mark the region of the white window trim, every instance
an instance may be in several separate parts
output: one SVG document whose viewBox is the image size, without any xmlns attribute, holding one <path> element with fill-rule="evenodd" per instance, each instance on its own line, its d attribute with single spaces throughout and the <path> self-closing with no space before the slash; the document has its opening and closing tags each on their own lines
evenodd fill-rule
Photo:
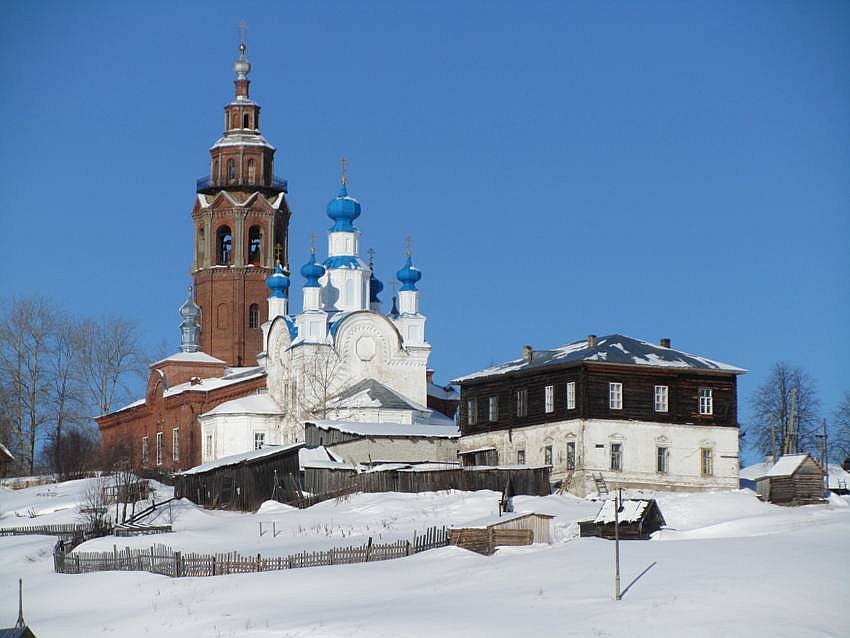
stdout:
<svg viewBox="0 0 850 638">
<path fill-rule="evenodd" d="M 471 398 L 467 400 L 467 424 L 471 426 L 478 424 L 478 403 L 477 398 Z"/>
<path fill-rule="evenodd" d="M 172 431 L 172 460 L 175 462 L 179 462 L 180 458 L 180 427 L 175 427 Z"/>
<path fill-rule="evenodd" d="M 254 434 L 253 449 L 256 450 L 263 449 L 265 446 L 265 442 L 266 432 L 260 431 L 255 431 Z M 261 444 L 258 448 L 257 445 L 258 437 L 261 437 L 260 442 L 261 440 Z"/>
<path fill-rule="evenodd" d="M 575 388 L 576 384 L 575 381 L 571 381 L 566 384 L 566 409 L 569 410 L 575 409 Z"/>
<path fill-rule="evenodd" d="M 662 474 L 669 474 L 669 458 L 670 454 L 669 447 L 665 445 L 656 445 L 656 472 Z M 661 458 L 663 461 L 663 468 L 659 468 L 659 461 Z M 661 455 L 661 450 L 664 450 L 663 457 Z"/>
<path fill-rule="evenodd" d="M 159 466 L 163 464 L 164 458 L 164 432 L 156 432 L 156 465 Z"/>
<path fill-rule="evenodd" d="M 616 410 L 623 410 L 623 384 L 620 382 L 609 382 L 609 409 Z"/>
<path fill-rule="evenodd" d="M 516 390 L 516 417 L 526 417 L 528 413 L 527 396 L 527 389 Z"/>
<path fill-rule="evenodd" d="M 490 422 L 497 422 L 499 418 L 499 407 L 498 396 L 489 396 L 488 407 L 488 418 Z"/>
<path fill-rule="evenodd" d="M 666 413 L 669 411 L 669 386 L 665 385 L 654 385 L 654 406 L 655 412 Z M 659 402 L 659 398 L 663 399 Z"/>
<path fill-rule="evenodd" d="M 577 447 L 575 441 L 568 441 L 566 445 L 566 455 L 565 459 L 566 469 L 571 471 L 576 469 L 577 463 Z M 570 459 L 570 450 L 572 447 L 572 459 Z"/>
<path fill-rule="evenodd" d="M 702 447 L 700 450 L 700 476 L 705 477 L 714 477 L 714 450 L 710 447 Z M 708 460 L 708 471 L 706 471 L 706 460 Z"/>
<path fill-rule="evenodd" d="M 699 414 L 705 416 L 713 415 L 713 389 L 704 387 L 699 389 L 698 399 L 699 397 Z"/>
<path fill-rule="evenodd" d="M 623 444 L 619 442 L 614 442 L 610 444 L 609 453 L 609 467 L 611 471 L 621 472 L 623 469 Z M 617 458 L 617 467 L 614 467 L 615 451 L 615 446 L 617 450 L 616 460 Z"/>
<path fill-rule="evenodd" d="M 146 466 L 149 460 L 149 436 L 142 436 L 142 447 L 141 451 L 142 465 Z"/>
<path fill-rule="evenodd" d="M 545 413 L 554 413 L 554 385 L 546 385 L 545 388 Z"/>
</svg>

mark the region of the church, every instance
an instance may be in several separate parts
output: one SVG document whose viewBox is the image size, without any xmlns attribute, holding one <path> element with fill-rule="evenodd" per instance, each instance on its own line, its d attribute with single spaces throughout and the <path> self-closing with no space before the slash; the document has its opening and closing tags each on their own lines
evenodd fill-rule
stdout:
<svg viewBox="0 0 850 638">
<path fill-rule="evenodd" d="M 373 442 L 345 460 L 455 461 L 459 431 L 452 418 L 459 399 L 453 388 L 434 385 L 428 363 L 430 353 L 417 285 L 423 273 L 415 267 L 409 240 L 403 267 L 395 274 L 401 288 L 385 315 L 379 295 L 383 289 L 371 257 L 368 263 L 360 257 L 360 233 L 355 223 L 363 211 L 360 202 L 349 194 L 344 161 L 340 190 L 325 208 L 332 225 L 327 234 L 327 258 L 320 260 L 313 245 L 301 270 L 302 296 L 300 313 L 290 309 L 288 182 L 274 175 L 274 148 L 260 132 L 260 106 L 249 97 L 250 67 L 243 42 L 235 67 L 235 98 L 225 106 L 224 133 L 210 149 L 210 175 L 199 180 L 191 214 L 194 228 L 193 286 L 180 310 L 180 351 L 152 365 L 144 398 L 97 418 L 107 456 L 129 458 L 134 467 L 167 474 L 270 445 L 305 441 L 305 423 Z"/>
</svg>

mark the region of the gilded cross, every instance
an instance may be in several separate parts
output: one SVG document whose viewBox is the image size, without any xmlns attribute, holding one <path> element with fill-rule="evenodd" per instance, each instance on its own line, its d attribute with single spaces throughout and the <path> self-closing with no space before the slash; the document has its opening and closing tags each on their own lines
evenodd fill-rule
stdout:
<svg viewBox="0 0 850 638">
<path fill-rule="evenodd" d="M 311 254 L 315 254 L 315 247 L 316 233 L 311 231 L 310 236 L 310 248 Z"/>
<path fill-rule="evenodd" d="M 405 237 L 406 243 L 406 255 L 411 257 L 412 253 L 412 237 L 409 235 Z"/>
<path fill-rule="evenodd" d="M 274 251 L 275 255 L 276 263 L 280 264 L 280 256 L 282 252 L 282 246 L 278 243 L 276 243 Z"/>
<path fill-rule="evenodd" d="M 244 20 L 239 23 L 240 40 L 240 44 L 244 44 L 246 37 L 246 32 L 248 28 L 247 24 Z"/>
<path fill-rule="evenodd" d="M 347 180 L 347 174 L 348 160 L 343 156 L 340 160 L 341 180 L 342 184 L 346 184 Z"/>
</svg>

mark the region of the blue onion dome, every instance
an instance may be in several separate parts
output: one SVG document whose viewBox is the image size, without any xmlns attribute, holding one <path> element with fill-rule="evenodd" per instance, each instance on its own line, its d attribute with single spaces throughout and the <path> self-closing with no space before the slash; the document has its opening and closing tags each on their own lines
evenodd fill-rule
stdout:
<svg viewBox="0 0 850 638">
<path fill-rule="evenodd" d="M 325 274 L 325 268 L 316 262 L 315 252 L 311 251 L 310 260 L 300 270 L 301 274 L 306 280 L 304 287 L 320 287 L 318 280 L 321 277 Z"/>
<path fill-rule="evenodd" d="M 383 282 L 376 278 L 373 265 L 370 261 L 370 267 L 371 271 L 370 278 L 370 303 L 380 303 L 380 300 L 378 296 L 384 288 Z"/>
<path fill-rule="evenodd" d="M 421 271 L 414 267 L 412 261 L 412 256 L 408 254 L 405 266 L 397 272 L 397 279 L 402 285 L 400 289 L 402 291 L 416 291 L 417 289 L 415 284 L 421 279 L 422 275 Z"/>
<path fill-rule="evenodd" d="M 270 296 L 277 298 L 288 298 L 288 291 L 290 283 L 290 279 L 279 261 L 273 274 L 267 278 L 266 283 L 271 292 Z"/>
<path fill-rule="evenodd" d="M 349 196 L 347 190 L 346 183 L 343 182 L 337 197 L 329 202 L 326 209 L 327 214 L 334 222 L 333 228 L 332 226 L 329 232 L 354 232 L 355 228 L 352 222 L 361 215 L 361 204 L 354 198 Z"/>
</svg>

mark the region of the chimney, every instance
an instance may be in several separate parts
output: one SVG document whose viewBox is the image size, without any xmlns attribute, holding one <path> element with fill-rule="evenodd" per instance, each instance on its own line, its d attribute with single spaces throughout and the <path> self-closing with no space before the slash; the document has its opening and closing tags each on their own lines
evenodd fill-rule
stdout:
<svg viewBox="0 0 850 638">
<path fill-rule="evenodd" d="M 664 348 L 668 348 L 668 350 L 671 346 L 671 341 L 669 337 L 665 338 L 661 338 L 660 341 L 660 346 Z"/>
<path fill-rule="evenodd" d="M 596 348 L 597 346 L 597 336 L 592 334 L 587 336 L 587 347 L 590 348 Z"/>
<path fill-rule="evenodd" d="M 426 382 L 429 383 L 433 383 L 433 381 L 434 369 L 427 369 L 426 372 Z"/>
<path fill-rule="evenodd" d="M 529 345 L 525 345 L 522 350 L 522 356 L 525 361 L 530 364 L 532 362 L 533 354 L 533 348 Z"/>
</svg>

